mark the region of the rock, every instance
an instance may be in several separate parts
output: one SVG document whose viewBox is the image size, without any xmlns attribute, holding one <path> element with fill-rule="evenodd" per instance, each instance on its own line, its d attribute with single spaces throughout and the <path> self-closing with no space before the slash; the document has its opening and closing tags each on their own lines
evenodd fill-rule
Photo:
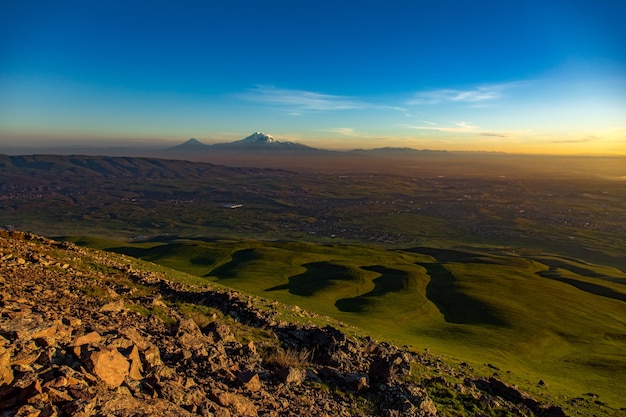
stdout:
<svg viewBox="0 0 626 417">
<path fill-rule="evenodd" d="M 62 320 L 63 324 L 70 326 L 72 328 L 76 328 L 82 324 L 82 320 L 80 318 L 69 316 L 64 316 Z"/>
<path fill-rule="evenodd" d="M 159 349 L 156 345 L 150 344 L 148 348 L 143 351 L 143 356 L 144 360 L 150 370 L 151 369 L 163 365 L 160 355 Z"/>
<path fill-rule="evenodd" d="M 348 389 L 355 392 L 358 392 L 369 387 L 368 377 L 365 375 L 353 374 L 349 374 L 344 377 L 345 383 Z"/>
<path fill-rule="evenodd" d="M 435 404 L 430 397 L 423 397 L 423 399 L 419 406 L 419 408 L 423 413 L 424 416 L 437 416 L 438 412 Z"/>
<path fill-rule="evenodd" d="M 50 387 L 44 388 L 44 389 L 47 393 L 51 402 L 55 403 L 56 402 L 68 402 L 73 400 L 73 399 L 67 392 L 58 390 L 58 389 Z"/>
<path fill-rule="evenodd" d="M 284 367 L 280 368 L 276 371 L 276 375 L 279 379 L 282 382 L 289 385 L 299 385 L 305 381 L 306 375 L 306 370 L 298 368 L 292 367 Z"/>
<path fill-rule="evenodd" d="M 37 409 L 31 405 L 25 405 L 21 407 L 20 407 L 16 414 L 15 413 L 14 417 L 39 417 L 42 411 Z"/>
<path fill-rule="evenodd" d="M 11 365 L 16 366 L 14 365 L 23 366 L 29 366 L 33 364 L 39 357 L 41 353 L 37 350 L 28 350 L 24 349 L 13 357 L 11 361 Z"/>
<path fill-rule="evenodd" d="M 218 404 L 231 410 L 238 416 L 247 417 L 256 417 L 258 414 L 258 408 L 247 398 L 238 394 L 222 391 L 213 392 L 213 396 Z"/>
<path fill-rule="evenodd" d="M 100 312 L 108 312 L 113 313 L 121 311 L 125 308 L 124 301 L 121 299 L 116 301 L 110 302 L 104 305 L 100 308 Z"/>
<path fill-rule="evenodd" d="M 494 377 L 490 377 L 489 380 L 479 379 L 473 381 L 476 386 L 481 390 L 489 392 L 515 404 L 522 404 L 527 407 L 536 412 L 543 412 L 544 409 L 538 401 L 527 394 L 518 389 L 516 386 L 509 384 Z"/>
<path fill-rule="evenodd" d="M 88 333 L 78 337 L 75 339 L 72 345 L 76 347 L 89 344 L 97 344 L 101 342 L 102 338 L 98 332 L 93 331 L 93 332 Z"/>
<path fill-rule="evenodd" d="M 116 388 L 120 386 L 129 372 L 129 363 L 126 359 L 117 349 L 104 347 L 97 351 L 93 352 L 90 356 L 90 360 L 92 364 L 93 373 L 110 388 Z"/>
<path fill-rule="evenodd" d="M 133 345 L 132 349 L 129 355 L 128 354 L 128 359 L 130 362 L 129 374 L 130 378 L 137 380 L 143 379 L 142 373 L 143 371 L 143 367 L 142 365 L 138 347 L 135 345 Z"/>
<path fill-rule="evenodd" d="M 140 351 L 144 351 L 150 347 L 151 343 L 144 337 L 140 334 L 138 330 L 132 327 L 127 327 L 120 330 L 120 334 L 126 337 L 136 345 Z"/>
<path fill-rule="evenodd" d="M 372 382 L 388 383 L 392 376 L 392 366 L 390 362 L 384 358 L 378 357 L 371 363 L 368 374 Z"/>
<path fill-rule="evenodd" d="M 179 342 L 183 348 L 196 350 L 201 349 L 204 345 L 204 336 L 201 331 L 196 322 L 191 319 L 182 319 L 179 323 L 177 332 L 176 337 Z"/>
<path fill-rule="evenodd" d="M 29 372 L 20 375 L 13 381 L 12 385 L 4 387 L 0 392 L 0 403 L 3 409 L 9 408 L 15 405 L 19 406 L 25 404 L 42 393 L 42 389 L 40 381 L 34 372 Z"/>
<path fill-rule="evenodd" d="M 32 330 L 30 337 L 32 339 L 37 339 L 54 338 L 57 332 L 58 328 L 59 327 L 55 324 L 51 325 L 44 325 L 38 328 Z"/>
<path fill-rule="evenodd" d="M 558 406 L 553 405 L 544 410 L 546 411 L 539 415 L 544 415 L 547 417 L 568 417 L 567 415 L 562 408 Z"/>
<path fill-rule="evenodd" d="M 13 370 L 11 368 L 11 352 L 3 347 L 0 347 L 0 386 L 11 384 L 14 378 Z"/>
<path fill-rule="evenodd" d="M 150 399 L 142 400 L 126 395 L 122 395 L 115 393 L 110 393 L 99 398 L 99 401 L 102 405 L 97 414 L 100 416 L 149 417 L 157 416 L 162 417 L 197 417 L 197 414 L 191 413 L 183 408 L 171 402 L 164 399 Z M 82 414 L 85 415 L 94 415 L 92 414 Z"/>
<path fill-rule="evenodd" d="M 177 382 L 167 381 L 159 385 L 159 390 L 162 397 L 175 404 L 183 407 L 187 409 L 196 408 L 202 404 L 206 399 L 202 390 L 197 387 L 186 387 Z"/>
<path fill-rule="evenodd" d="M 259 377 L 258 373 L 251 371 L 243 371 L 236 377 L 236 382 L 248 390 L 252 392 L 259 391 L 262 387 L 262 383 Z"/>
<path fill-rule="evenodd" d="M 214 321 L 205 326 L 203 330 L 205 334 L 211 338 L 215 342 L 220 342 L 224 343 L 235 342 L 236 340 L 229 326 Z"/>
</svg>

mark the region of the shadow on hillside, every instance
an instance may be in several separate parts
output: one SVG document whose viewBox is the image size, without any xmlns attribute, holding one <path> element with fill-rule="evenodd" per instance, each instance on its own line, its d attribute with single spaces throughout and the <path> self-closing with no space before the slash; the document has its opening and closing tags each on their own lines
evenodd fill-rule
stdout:
<svg viewBox="0 0 626 417">
<path fill-rule="evenodd" d="M 105 248 L 104 250 L 110 252 L 121 254 L 135 258 L 142 259 L 150 254 L 153 248 L 145 249 L 147 248 L 123 247 L 113 247 L 109 248 Z"/>
<path fill-rule="evenodd" d="M 307 269 L 304 273 L 289 277 L 288 283 L 264 290 L 269 291 L 287 290 L 292 294 L 304 296 L 310 296 L 319 291 L 331 287 L 334 281 L 352 281 L 361 279 L 348 267 L 327 262 L 315 262 L 302 265 Z"/>
<path fill-rule="evenodd" d="M 254 249 L 250 248 L 236 251 L 231 256 L 232 260 L 220 266 L 212 271 L 207 275 L 215 276 L 219 279 L 226 279 L 235 277 L 239 274 L 242 264 L 262 258 Z"/>
<path fill-rule="evenodd" d="M 446 322 L 458 324 L 485 324 L 503 326 L 508 324 L 500 318 L 485 304 L 476 299 L 469 296 L 458 291 L 456 283 L 456 277 L 440 263 L 416 263 L 425 268 L 431 279 L 426 289 L 426 295 L 429 300 L 434 303 L 443 315 Z"/>
<path fill-rule="evenodd" d="M 618 292 L 612 289 L 599 285 L 561 276 L 556 267 L 550 267 L 550 271 L 542 271 L 536 272 L 539 276 L 568 284 L 580 290 L 599 296 L 609 298 L 620 301 L 626 302 L 626 294 Z"/>
<path fill-rule="evenodd" d="M 408 289 L 409 274 L 404 271 L 387 268 L 383 266 L 370 266 L 368 267 L 362 267 L 362 269 L 379 273 L 381 275 L 373 280 L 375 287 L 372 291 L 355 297 L 340 299 L 335 304 L 336 308 L 344 312 L 362 312 L 371 302 L 371 297 L 380 297 L 392 292 L 399 292 Z"/>
<path fill-rule="evenodd" d="M 568 270 L 578 275 L 591 278 L 595 278 L 624 285 L 626 285 L 626 279 L 617 277 L 613 277 L 602 274 L 588 268 L 586 268 L 562 261 L 558 259 L 534 258 L 533 260 L 549 266 L 551 270 L 555 270 L 557 268 Z M 575 259 L 571 259 L 572 261 L 581 263 L 582 261 Z"/>
<path fill-rule="evenodd" d="M 455 262 L 460 263 L 475 263 L 500 265 L 522 266 L 517 264 L 519 263 L 519 259 L 515 258 L 505 258 L 478 253 L 461 251 L 449 249 L 443 249 L 427 247 L 416 247 L 406 250 L 409 252 L 424 254 L 431 256 L 441 263 Z"/>
<path fill-rule="evenodd" d="M 429 255 L 436 259 L 437 261 L 445 263 L 446 262 L 461 262 L 465 259 L 477 256 L 477 255 L 473 253 L 449 249 L 442 249 L 430 247 L 416 247 L 405 250 L 411 252 Z"/>
<path fill-rule="evenodd" d="M 140 259 L 147 261 L 159 263 L 164 258 L 175 256 L 180 256 L 181 259 L 189 259 L 189 263 L 192 265 L 210 266 L 214 264 L 215 258 L 209 254 L 204 253 L 204 254 L 193 256 L 188 256 L 184 254 L 180 254 L 181 250 L 185 249 L 187 245 L 183 243 L 174 243 L 170 244 L 165 244 L 149 248 L 127 247 L 115 247 L 103 249 L 106 251 L 125 255 Z"/>
</svg>

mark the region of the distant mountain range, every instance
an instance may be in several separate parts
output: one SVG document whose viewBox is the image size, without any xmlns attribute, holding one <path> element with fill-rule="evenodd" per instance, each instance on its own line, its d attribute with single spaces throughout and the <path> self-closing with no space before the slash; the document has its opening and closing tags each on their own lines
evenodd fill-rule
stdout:
<svg viewBox="0 0 626 417">
<path fill-rule="evenodd" d="M 185 142 L 169 149 L 171 151 L 181 152 L 198 151 L 225 151 L 229 150 L 238 151 L 244 151 L 248 150 L 259 151 L 271 151 L 275 152 L 290 151 L 322 151 L 322 150 L 298 143 L 287 141 L 281 141 L 270 135 L 260 132 L 256 132 L 251 135 L 243 139 L 225 143 L 218 143 L 210 145 L 201 142 L 194 138 L 192 138 Z"/>
<path fill-rule="evenodd" d="M 316 154 L 328 156 L 349 154 L 355 156 L 382 156 L 393 157 L 406 156 L 412 154 L 420 154 L 429 153 L 446 154 L 446 151 L 419 150 L 407 147 L 385 147 L 370 149 L 357 149 L 349 151 L 338 151 L 326 150 L 308 146 L 303 144 L 289 141 L 281 141 L 268 134 L 261 132 L 256 132 L 245 138 L 231 142 L 211 144 L 205 144 L 194 138 L 192 138 L 183 143 L 170 148 L 166 151 L 171 151 L 179 153 L 202 152 L 236 151 L 241 152 L 251 151 L 256 152 L 268 152 L 286 155 L 291 154 L 302 154 L 311 155 Z"/>
</svg>

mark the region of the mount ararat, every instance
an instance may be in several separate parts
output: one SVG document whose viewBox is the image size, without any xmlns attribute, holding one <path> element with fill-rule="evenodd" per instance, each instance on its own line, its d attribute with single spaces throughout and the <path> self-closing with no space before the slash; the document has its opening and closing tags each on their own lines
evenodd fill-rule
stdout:
<svg viewBox="0 0 626 417">
<path fill-rule="evenodd" d="M 209 145 L 201 142 L 194 138 L 192 138 L 185 142 L 168 150 L 179 152 L 193 151 L 228 150 L 242 151 L 249 150 L 253 150 L 257 151 L 261 150 L 282 151 L 325 151 L 302 144 L 288 141 L 283 141 L 276 139 L 272 136 L 261 132 L 256 132 L 245 138 L 231 142 L 219 143 Z"/>
<path fill-rule="evenodd" d="M 334 169 L 341 166 L 366 163 L 369 167 L 375 160 L 399 159 L 404 159 L 418 157 L 426 157 L 452 155 L 453 153 L 445 151 L 419 150 L 406 147 L 379 147 L 371 149 L 333 150 L 318 148 L 295 142 L 277 139 L 271 135 L 261 132 L 256 132 L 244 138 L 230 142 L 224 142 L 209 144 L 201 142 L 195 138 L 191 138 L 185 142 L 162 151 L 155 156 L 238 166 L 277 167 L 292 169 L 310 168 L 314 166 L 318 168 L 330 168 Z"/>
</svg>

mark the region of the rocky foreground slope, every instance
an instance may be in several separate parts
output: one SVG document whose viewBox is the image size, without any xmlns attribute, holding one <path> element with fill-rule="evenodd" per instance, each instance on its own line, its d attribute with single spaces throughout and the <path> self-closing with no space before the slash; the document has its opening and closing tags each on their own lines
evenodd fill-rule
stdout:
<svg viewBox="0 0 626 417">
<path fill-rule="evenodd" d="M 453 368 L 428 353 L 417 353 L 373 340 L 350 337 L 330 325 L 323 327 L 286 321 L 279 311 L 286 307 L 235 292 L 185 283 L 163 274 L 131 266 L 131 260 L 20 232 L 0 232 L 0 416 L 194 416 L 420 416 L 453 415 L 494 416 L 517 415 L 565 416 L 563 409 L 542 403 L 496 377 L 473 377 L 468 366 Z M 290 309 L 305 319 L 315 315 Z"/>
</svg>

